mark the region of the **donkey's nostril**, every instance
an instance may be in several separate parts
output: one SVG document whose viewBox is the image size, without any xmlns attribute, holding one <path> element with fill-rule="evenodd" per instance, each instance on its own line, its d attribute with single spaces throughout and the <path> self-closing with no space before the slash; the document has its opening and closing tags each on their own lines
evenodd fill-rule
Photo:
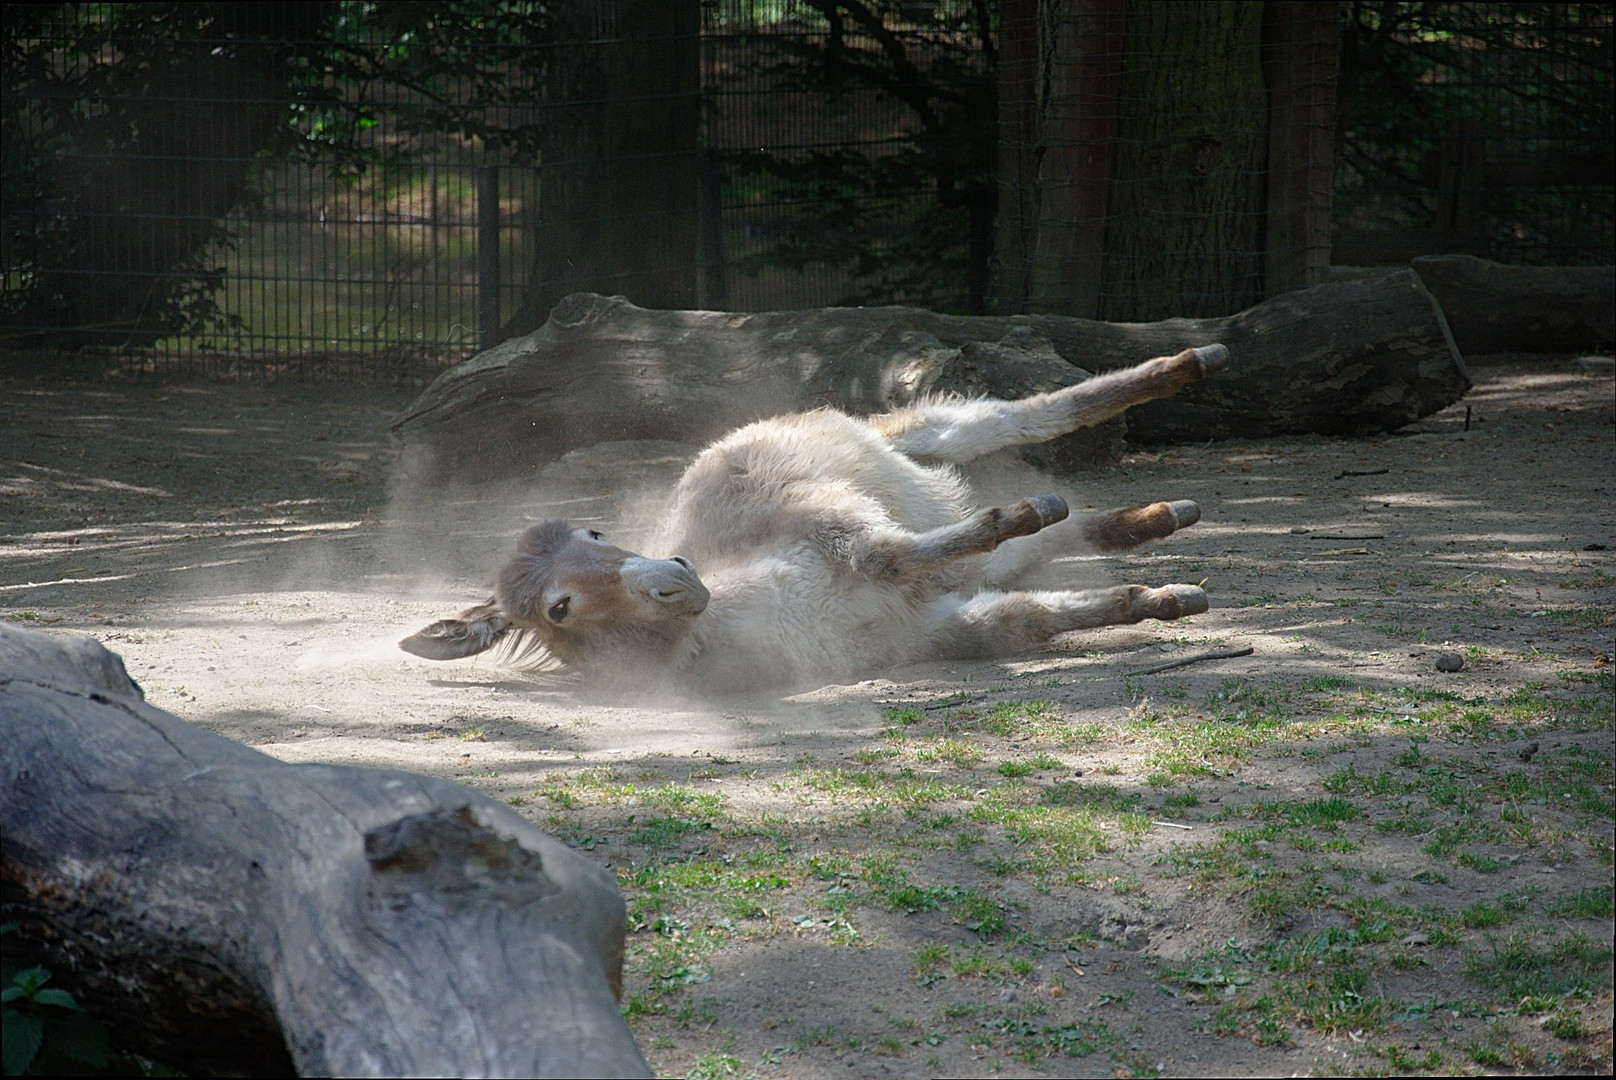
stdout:
<svg viewBox="0 0 1616 1080">
<path fill-rule="evenodd" d="M 671 556 L 669 560 L 677 563 L 688 570 L 693 570 L 693 566 L 689 560 L 681 556 Z"/>
</svg>

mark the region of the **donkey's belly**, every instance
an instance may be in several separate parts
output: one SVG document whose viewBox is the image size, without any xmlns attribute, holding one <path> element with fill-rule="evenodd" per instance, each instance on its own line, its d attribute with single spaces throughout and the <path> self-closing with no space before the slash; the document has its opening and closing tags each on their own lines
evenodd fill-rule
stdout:
<svg viewBox="0 0 1616 1080">
<path fill-rule="evenodd" d="M 687 673 L 691 682 L 717 689 L 799 688 L 864 677 L 924 656 L 926 629 L 922 606 L 936 594 L 942 582 L 904 588 L 858 579 L 849 573 L 777 559 L 759 560 L 734 575 L 708 581 L 713 596 L 700 631 L 701 645 L 698 658 Z"/>
</svg>

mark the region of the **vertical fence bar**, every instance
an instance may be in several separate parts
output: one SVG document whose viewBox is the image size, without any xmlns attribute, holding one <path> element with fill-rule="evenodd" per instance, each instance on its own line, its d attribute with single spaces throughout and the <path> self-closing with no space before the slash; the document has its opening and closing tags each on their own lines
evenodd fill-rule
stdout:
<svg viewBox="0 0 1616 1080">
<path fill-rule="evenodd" d="M 495 343 L 499 328 L 500 306 L 499 222 L 500 217 L 498 173 L 497 166 L 482 164 L 477 166 L 477 265 L 479 324 L 479 348 L 486 348 Z"/>
</svg>

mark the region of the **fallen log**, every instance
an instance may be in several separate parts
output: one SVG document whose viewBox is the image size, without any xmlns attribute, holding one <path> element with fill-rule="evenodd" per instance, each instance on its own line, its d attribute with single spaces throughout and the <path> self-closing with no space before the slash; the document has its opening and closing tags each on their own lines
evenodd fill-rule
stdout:
<svg viewBox="0 0 1616 1080">
<path fill-rule="evenodd" d="M 542 329 L 487 351 L 440 376 L 394 423 L 405 477 L 423 483 L 525 476 L 572 448 L 604 441 L 658 438 L 703 443 L 755 418 L 829 405 L 860 415 L 884 411 L 940 391 L 1016 398 L 1197 345 L 1221 341 L 1231 349 L 1231 368 L 1166 400 L 1135 407 L 1125 417 L 1129 437 L 1154 442 L 1393 429 L 1452 403 L 1471 385 L 1437 308 L 1411 269 L 1289 293 L 1230 317 L 1119 325 L 1059 316 L 961 317 L 904 307 L 837 308 L 751 314 L 642 310 L 623 299 L 576 293 L 559 303 Z M 1074 473 L 1118 457 L 1120 426 L 1060 439 L 1036 464 Z"/>
<path fill-rule="evenodd" d="M 0 820 L 6 837 L 0 864 L 0 915 L 20 923 L 25 959 L 46 964 L 131 1050 L 194 1074 L 650 1076 L 617 1007 L 624 934 L 624 905 L 611 876 L 493 800 L 446 781 L 393 770 L 283 763 L 148 706 L 119 659 L 90 638 L 49 635 L 0 624 Z"/>
<path fill-rule="evenodd" d="M 1459 350 L 1466 356 L 1513 351 L 1541 353 L 1559 353 L 1608 350 L 1616 344 L 1616 267 L 1552 267 L 1510 266 L 1467 255 L 1446 255 L 1415 258 L 1410 264 L 1443 309 Z"/>
</svg>

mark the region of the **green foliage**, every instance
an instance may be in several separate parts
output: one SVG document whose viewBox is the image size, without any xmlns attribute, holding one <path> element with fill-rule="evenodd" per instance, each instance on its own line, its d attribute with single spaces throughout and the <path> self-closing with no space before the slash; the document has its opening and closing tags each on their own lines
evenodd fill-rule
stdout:
<svg viewBox="0 0 1616 1080">
<path fill-rule="evenodd" d="M 1611 81 L 1612 20 L 1609 6 L 1513 3 L 1432 4 L 1383 0 L 1355 0 L 1345 6 L 1338 98 L 1338 169 L 1334 212 L 1341 228 L 1427 228 L 1437 217 L 1445 154 L 1452 157 L 1457 139 L 1474 162 L 1486 160 L 1486 174 L 1499 177 L 1506 162 L 1516 180 L 1482 186 L 1474 212 L 1484 249 L 1474 253 L 1516 263 L 1609 264 L 1613 233 L 1609 177 L 1615 114 Z"/>
<path fill-rule="evenodd" d="M 851 286 L 840 304 L 914 303 L 941 311 L 984 313 L 994 214 L 997 110 L 996 13 L 990 5 L 951 3 L 916 5 L 889 0 L 864 3 L 821 3 L 814 14 L 782 21 L 768 37 L 760 37 L 761 69 L 734 73 L 749 83 L 760 77 L 781 93 L 810 91 L 842 128 L 864 132 L 863 141 L 822 148 L 765 150 L 727 155 L 727 203 L 811 207 L 811 211 L 781 217 L 778 232 L 747 255 L 743 267 L 755 272 L 769 265 L 844 274 Z"/>
<path fill-rule="evenodd" d="M 21 967 L 7 958 L 0 973 L 0 1002 L 0 1025 L 3 1029 L 3 1063 L 5 1075 L 72 1074 L 108 1070 L 122 1058 L 111 1048 L 104 1028 L 84 1011 L 68 991 L 48 986 L 52 973 L 40 966 Z M 17 924 L 9 923 L 0 928 L 0 934 L 16 933 Z"/>
</svg>

